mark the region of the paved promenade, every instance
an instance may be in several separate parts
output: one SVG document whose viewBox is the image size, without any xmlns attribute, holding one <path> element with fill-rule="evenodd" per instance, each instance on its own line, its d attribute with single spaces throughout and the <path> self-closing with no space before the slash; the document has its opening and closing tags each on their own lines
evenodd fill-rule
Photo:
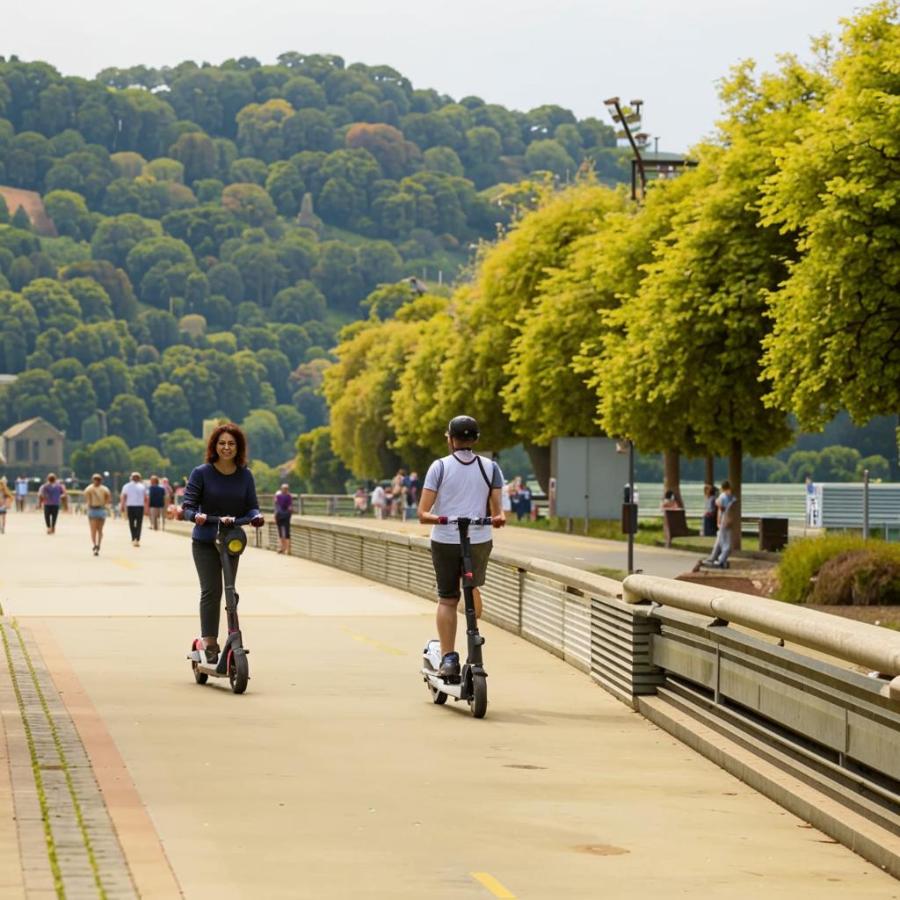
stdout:
<svg viewBox="0 0 900 900">
<path fill-rule="evenodd" d="M 899 883 L 751 790 L 610 697 L 582 674 L 519 638 L 485 625 L 490 704 L 486 720 L 474 721 L 463 706 L 434 707 L 417 675 L 422 645 L 433 634 L 433 606 L 430 602 L 323 566 L 250 548 L 242 558 L 238 582 L 252 677 L 246 695 L 194 683 L 185 655 L 195 631 L 196 581 L 185 536 L 147 532 L 139 550 L 130 546 L 125 523 L 111 520 L 101 557 L 92 558 L 84 518 L 63 515 L 56 536 L 46 536 L 36 514 L 10 515 L 6 536 L 0 536 L 0 669 L 0 898 L 68 896 L 228 898 L 634 898 L 899 898 Z"/>
</svg>

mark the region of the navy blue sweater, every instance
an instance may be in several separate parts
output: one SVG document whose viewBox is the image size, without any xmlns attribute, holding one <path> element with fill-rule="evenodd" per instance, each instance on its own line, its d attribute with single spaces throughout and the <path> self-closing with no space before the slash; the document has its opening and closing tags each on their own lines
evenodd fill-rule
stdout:
<svg viewBox="0 0 900 900">
<path fill-rule="evenodd" d="M 193 469 L 183 497 L 183 513 L 186 520 L 193 522 L 197 513 L 215 516 L 231 516 L 237 518 L 252 518 L 259 515 L 258 503 L 253 476 L 248 467 L 240 468 L 230 475 L 222 475 L 213 464 L 207 463 Z M 192 534 L 194 540 L 205 542 L 214 542 L 217 530 L 217 524 L 206 523 L 202 525 L 195 524 Z"/>
</svg>

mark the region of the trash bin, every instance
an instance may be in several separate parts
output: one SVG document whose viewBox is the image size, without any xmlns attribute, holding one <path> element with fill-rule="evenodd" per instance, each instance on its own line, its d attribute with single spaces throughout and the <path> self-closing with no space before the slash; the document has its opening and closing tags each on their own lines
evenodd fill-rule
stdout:
<svg viewBox="0 0 900 900">
<path fill-rule="evenodd" d="M 759 517 L 759 546 L 761 551 L 780 551 L 788 544 L 788 517 Z"/>
<path fill-rule="evenodd" d="M 638 530 L 638 504 L 626 502 L 622 504 L 622 534 L 636 534 Z"/>
</svg>

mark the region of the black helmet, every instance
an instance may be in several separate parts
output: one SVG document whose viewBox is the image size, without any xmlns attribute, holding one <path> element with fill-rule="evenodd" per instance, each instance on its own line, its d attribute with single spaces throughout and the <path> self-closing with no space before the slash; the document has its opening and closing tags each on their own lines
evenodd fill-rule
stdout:
<svg viewBox="0 0 900 900">
<path fill-rule="evenodd" d="M 463 415 L 452 418 L 448 425 L 447 433 L 449 437 L 469 441 L 474 441 L 478 439 L 480 433 L 478 425 L 475 419 L 469 416 Z"/>
</svg>

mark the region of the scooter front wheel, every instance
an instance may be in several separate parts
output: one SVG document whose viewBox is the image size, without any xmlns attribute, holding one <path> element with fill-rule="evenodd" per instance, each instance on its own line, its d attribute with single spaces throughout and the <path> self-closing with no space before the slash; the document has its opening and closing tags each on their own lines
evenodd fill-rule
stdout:
<svg viewBox="0 0 900 900">
<path fill-rule="evenodd" d="M 472 682 L 472 696 L 469 702 L 473 717 L 479 719 L 484 717 L 486 713 L 488 704 L 486 678 L 484 675 L 474 675 Z"/>
<path fill-rule="evenodd" d="M 230 653 L 228 671 L 229 679 L 232 691 L 236 694 L 242 694 L 246 689 L 249 678 L 249 664 L 245 653 L 241 652 L 239 653 Z"/>
</svg>

